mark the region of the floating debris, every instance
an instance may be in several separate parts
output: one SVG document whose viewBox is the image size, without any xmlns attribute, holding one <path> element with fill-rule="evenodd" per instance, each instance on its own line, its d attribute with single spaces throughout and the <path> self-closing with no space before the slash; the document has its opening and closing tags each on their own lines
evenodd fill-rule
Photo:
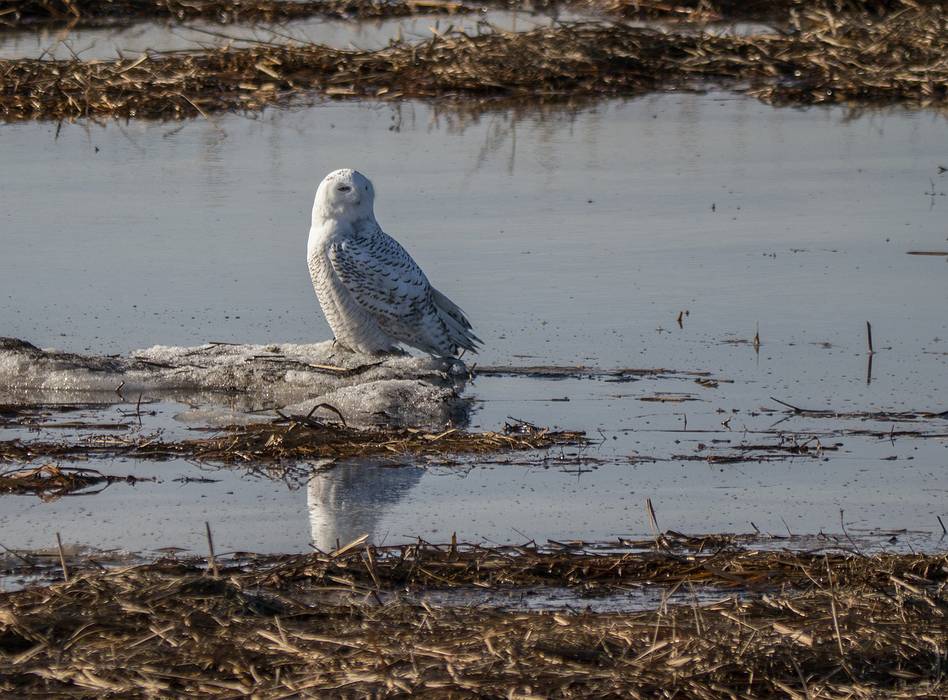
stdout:
<svg viewBox="0 0 948 700">
<path fill-rule="evenodd" d="M 276 422 L 234 426 L 211 437 L 173 442 L 165 442 L 157 435 L 127 437 L 119 435 L 94 435 L 76 442 L 0 441 L 0 461 L 31 461 L 43 458 L 68 458 L 118 455 L 138 459 L 185 458 L 201 462 L 224 464 L 264 464 L 346 459 L 359 457 L 398 458 L 406 456 L 491 454 L 513 451 L 540 450 L 556 446 L 581 446 L 587 444 L 584 432 L 542 428 L 522 421 L 509 422 L 502 432 L 472 432 L 451 428 L 435 433 L 415 428 L 395 429 L 362 429 L 317 420 L 309 416 L 286 416 Z"/>
<path fill-rule="evenodd" d="M 103 489 L 89 490 L 93 486 L 105 487 L 116 482 L 135 483 L 143 480 L 133 476 L 121 477 L 106 475 L 94 469 L 59 466 L 52 464 L 46 464 L 30 469 L 9 471 L 0 473 L 0 493 L 13 494 L 35 494 L 43 501 L 51 501 L 69 495 L 96 493 Z"/>
<path fill-rule="evenodd" d="M 863 411 L 859 412 L 801 408 L 771 396 L 771 400 L 788 408 L 790 413 L 794 415 L 819 418 L 850 419 L 855 419 L 877 421 L 912 421 L 939 418 L 948 419 L 948 410 L 939 412 L 929 411 L 901 411 L 897 412 L 879 411 Z"/>
<path fill-rule="evenodd" d="M 637 397 L 639 401 L 647 402 L 666 403 L 679 403 L 697 401 L 701 400 L 695 395 L 686 393 L 670 392 L 656 392 L 655 394 L 642 396 Z"/>
<path fill-rule="evenodd" d="M 500 376 L 523 377 L 546 379 L 558 379 L 575 378 L 580 379 L 595 378 L 623 382 L 646 378 L 660 379 L 671 378 L 709 378 L 711 373 L 704 371 L 677 370 L 665 368 L 624 368 L 606 369 L 585 365 L 528 365 L 526 366 L 477 366 L 471 369 L 474 377 L 481 376 L 496 377 Z"/>
<path fill-rule="evenodd" d="M 779 435 L 777 441 L 756 444 L 742 441 L 732 445 L 729 440 L 717 441 L 713 444 L 698 443 L 696 447 L 697 454 L 674 454 L 670 459 L 674 461 L 705 461 L 715 464 L 732 464 L 737 463 L 782 461 L 801 457 L 816 459 L 823 459 L 827 452 L 837 452 L 843 443 L 834 443 L 824 444 L 817 435 L 801 440 L 795 435 Z"/>
</svg>

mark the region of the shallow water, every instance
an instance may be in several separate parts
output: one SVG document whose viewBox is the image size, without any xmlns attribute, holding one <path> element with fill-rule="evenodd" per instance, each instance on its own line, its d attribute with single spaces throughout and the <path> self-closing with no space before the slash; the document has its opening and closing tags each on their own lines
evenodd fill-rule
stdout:
<svg viewBox="0 0 948 700">
<path fill-rule="evenodd" d="M 314 188 L 326 171 L 351 164 L 374 178 L 380 223 L 408 247 L 436 285 L 468 311 L 486 345 L 478 364 L 572 364 L 710 371 L 721 383 L 709 389 L 686 377 L 632 381 L 482 377 L 466 390 L 478 401 L 473 427 L 495 429 L 509 416 L 588 431 L 604 443 L 585 449 L 586 463 L 518 454 L 487 465 L 346 466 L 294 485 L 228 470 L 211 473 L 213 483 L 180 483 L 173 478 L 207 474 L 187 462 L 92 464 L 109 473 L 156 477 L 159 481 L 109 487 L 103 494 L 44 503 L 33 497 L 0 498 L 0 525 L 6 547 L 45 547 L 59 530 L 69 542 L 138 551 L 173 545 L 204 551 L 204 520 L 211 521 L 220 550 L 303 551 L 313 542 L 323 549 L 367 531 L 386 544 L 417 538 L 508 542 L 536 538 L 602 538 L 649 532 L 642 501 L 652 498 L 661 528 L 692 531 L 840 532 L 840 509 L 847 529 L 922 530 L 896 537 L 891 546 L 939 547 L 937 515 L 948 515 L 948 439 L 838 434 L 839 427 L 890 431 L 892 421 L 790 419 L 779 427 L 840 446 L 819 456 L 726 465 L 681 459 L 724 447 L 772 439 L 755 433 L 787 417 L 770 397 L 813 409 L 943 411 L 948 377 L 948 257 L 907 255 L 908 251 L 948 251 L 948 178 L 937 170 L 948 162 L 945 120 L 926 112 L 773 109 L 750 100 L 712 93 L 659 95 L 585 109 L 487 113 L 476 118 L 418 103 L 366 105 L 339 103 L 177 124 L 19 124 L 0 127 L 0 280 L 0 333 L 74 351 L 118 352 L 159 343 L 315 341 L 330 337 L 311 290 L 303 255 Z M 172 418 L 183 407 L 163 404 L 146 428 L 185 429 Z M 931 419 L 896 426 L 948 434 L 948 420 Z M 872 321 L 876 353 L 868 384 L 865 321 Z M 648 401 L 662 391 L 689 395 L 682 403 Z M 748 342 L 760 330 L 760 352 Z"/>
<path fill-rule="evenodd" d="M 549 25 L 556 20 L 577 19 L 576 15 L 569 13 L 547 15 L 492 10 L 470 15 L 425 15 L 355 22 L 315 18 L 270 25 L 264 23 L 256 26 L 224 25 L 208 22 L 194 22 L 183 25 L 165 22 L 146 21 L 123 27 L 102 28 L 52 29 L 33 32 L 0 32 L 0 59 L 26 58 L 69 59 L 77 56 L 84 60 L 104 60 L 119 57 L 134 58 L 145 52 L 192 50 L 228 45 L 235 47 L 264 43 L 317 43 L 337 48 L 371 50 L 382 48 L 394 40 L 417 41 L 431 38 L 434 33 L 444 33 L 455 30 L 472 34 L 493 29 L 504 31 L 525 31 Z"/>
<path fill-rule="evenodd" d="M 396 40 L 415 42 L 456 31 L 473 35 L 487 31 L 522 32 L 553 25 L 558 22 L 595 20 L 600 18 L 552 8 L 549 13 L 531 13 L 520 11 L 484 10 L 475 14 L 446 15 L 441 14 L 358 21 L 313 18 L 274 24 L 262 23 L 254 26 L 230 25 L 197 21 L 184 25 L 160 21 L 144 21 L 121 27 L 100 28 L 44 29 L 37 31 L 0 31 L 0 59 L 27 58 L 101 60 L 120 58 L 136 58 L 143 53 L 176 51 L 228 46 L 239 47 L 261 43 L 315 43 L 342 49 L 377 50 Z M 701 28 L 709 33 L 742 35 L 768 33 L 771 29 L 765 24 L 738 22 L 715 24 Z M 699 31 L 698 27 L 673 23 L 626 21 L 629 26 L 645 26 L 678 32 Z"/>
</svg>

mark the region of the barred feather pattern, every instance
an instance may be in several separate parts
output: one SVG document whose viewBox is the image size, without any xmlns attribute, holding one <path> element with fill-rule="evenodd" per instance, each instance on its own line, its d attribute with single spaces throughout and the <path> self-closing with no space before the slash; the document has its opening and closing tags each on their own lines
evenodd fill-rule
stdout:
<svg viewBox="0 0 948 700">
<path fill-rule="evenodd" d="M 456 356 L 462 349 L 476 352 L 479 342 L 462 310 L 433 287 L 422 270 L 403 247 L 380 228 L 371 209 L 371 195 L 365 207 L 364 195 L 351 207 L 346 199 L 351 189 L 334 195 L 339 182 L 348 183 L 351 179 L 355 188 L 360 186 L 358 178 L 338 176 L 337 172 L 360 175 L 354 171 L 337 171 L 327 176 L 327 180 L 336 176 L 327 188 L 328 205 L 321 207 L 318 192 L 308 250 L 308 263 L 317 297 L 338 342 L 352 350 L 376 354 L 396 351 L 398 344 L 409 345 L 435 356 Z M 334 196 L 344 205 L 333 208 Z M 370 193 L 371 183 L 366 182 L 365 192 Z"/>
</svg>

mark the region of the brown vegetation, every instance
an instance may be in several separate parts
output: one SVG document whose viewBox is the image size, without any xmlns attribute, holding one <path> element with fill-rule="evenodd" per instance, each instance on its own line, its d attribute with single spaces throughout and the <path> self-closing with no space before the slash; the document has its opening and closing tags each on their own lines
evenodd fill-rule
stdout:
<svg viewBox="0 0 948 700">
<path fill-rule="evenodd" d="M 9 471 L 0 473 L 0 494 L 36 494 L 43 500 L 54 500 L 63 496 L 80 492 L 91 493 L 88 489 L 98 486 L 104 487 L 117 481 L 132 483 L 138 480 L 134 477 L 118 477 L 106 475 L 93 469 L 60 466 L 48 464 L 33 468 Z"/>
<path fill-rule="evenodd" d="M 202 462 L 252 465 L 355 458 L 398 458 L 406 456 L 447 456 L 485 454 L 546 449 L 554 446 L 585 445 L 586 440 L 583 432 L 551 430 L 520 421 L 509 422 L 502 432 L 471 432 L 453 428 L 436 433 L 415 429 L 358 429 L 335 423 L 325 423 L 309 417 L 296 416 L 274 422 L 231 427 L 210 437 L 175 442 L 165 441 L 158 436 L 95 435 L 76 442 L 0 441 L 0 461 L 23 462 L 37 459 L 113 455 L 143 459 L 160 459 L 180 457 Z M 26 480 L 44 485 L 46 481 Z"/>
<path fill-rule="evenodd" d="M 481 548 L 425 545 L 378 549 L 357 541 L 336 551 L 240 565 L 219 562 L 219 576 L 198 565 L 172 561 L 120 570 L 73 574 L 70 581 L 0 596 L 0 691 L 11 694 L 84 697 L 160 695 L 218 697 L 389 697 L 412 693 L 448 697 L 653 697 L 660 693 L 700 698 L 792 697 L 797 698 L 944 697 L 948 630 L 945 556 L 910 555 L 869 557 L 724 550 L 702 554 L 690 550 L 598 553 L 567 548 Z M 397 591 L 426 592 L 463 585 L 503 587 L 543 584 L 595 590 L 604 580 L 626 588 L 672 582 L 685 596 L 651 610 L 616 613 L 438 605 Z M 715 602 L 699 603 L 693 584 L 707 596 L 710 584 L 741 587 L 736 594 L 717 589 Z M 748 582 L 766 585 L 765 595 L 750 595 L 744 587 Z"/>
<path fill-rule="evenodd" d="M 7 120 L 113 117 L 180 118 L 226 110 L 255 110 L 307 94 L 333 97 L 410 98 L 499 98 L 541 101 L 567 97 L 631 95 L 654 90 L 695 88 L 716 82 L 774 103 L 912 103 L 924 106 L 943 106 L 948 98 L 948 16 L 942 8 L 907 5 L 873 22 L 820 10 L 799 14 L 799 31 L 748 36 L 723 36 L 701 33 L 666 33 L 623 25 L 574 23 L 522 33 L 450 34 L 416 44 L 397 43 L 377 51 L 347 51 L 319 45 L 262 44 L 247 48 L 225 48 L 179 53 L 143 55 L 133 60 L 98 61 L 0 60 L 0 117 Z"/>
</svg>

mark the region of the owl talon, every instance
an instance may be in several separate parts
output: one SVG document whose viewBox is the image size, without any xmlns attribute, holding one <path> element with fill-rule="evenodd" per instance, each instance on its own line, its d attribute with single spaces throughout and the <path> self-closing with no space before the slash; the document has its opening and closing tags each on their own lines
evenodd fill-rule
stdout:
<svg viewBox="0 0 948 700">
<path fill-rule="evenodd" d="M 336 346 L 347 352 L 355 354 L 355 351 L 344 344 L 337 339 L 333 337 L 331 348 L 333 350 L 335 350 Z"/>
</svg>

